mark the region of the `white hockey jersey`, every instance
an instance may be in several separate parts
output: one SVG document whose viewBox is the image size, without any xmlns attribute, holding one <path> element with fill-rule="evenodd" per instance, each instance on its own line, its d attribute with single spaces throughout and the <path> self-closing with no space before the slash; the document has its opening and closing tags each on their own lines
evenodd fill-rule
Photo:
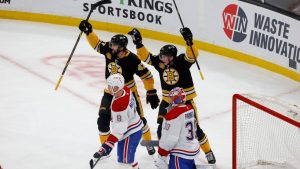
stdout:
<svg viewBox="0 0 300 169">
<path fill-rule="evenodd" d="M 117 98 L 114 97 L 111 104 L 111 135 L 115 136 L 118 140 L 119 141 L 124 139 L 130 135 L 142 129 L 143 125 L 143 123 L 138 114 L 136 110 L 136 103 L 132 93 L 129 88 L 125 86 L 123 89 L 125 91 L 121 97 Z"/>
<path fill-rule="evenodd" d="M 167 156 L 169 153 L 176 156 L 187 159 L 194 159 L 199 152 L 200 145 L 196 136 L 196 122 L 194 109 L 189 105 L 184 105 L 175 107 L 168 112 L 165 116 L 162 126 L 162 133 L 161 138 L 159 141 L 159 146 L 158 153 L 163 156 Z"/>
</svg>

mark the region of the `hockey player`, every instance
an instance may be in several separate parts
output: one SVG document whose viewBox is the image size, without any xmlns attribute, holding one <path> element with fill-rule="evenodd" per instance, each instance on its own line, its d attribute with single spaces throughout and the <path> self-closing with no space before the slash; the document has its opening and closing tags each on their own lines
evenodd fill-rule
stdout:
<svg viewBox="0 0 300 169">
<path fill-rule="evenodd" d="M 169 44 L 164 46 L 160 49 L 160 53 L 157 55 L 152 55 L 142 43 L 142 37 L 139 31 L 135 28 L 127 34 L 132 36 L 133 42 L 136 46 L 138 55 L 141 60 L 153 66 L 159 72 L 160 76 L 162 91 L 162 101 L 160 104 L 157 122 L 159 124 L 157 132 L 159 138 L 161 137 L 162 121 L 166 113 L 166 109 L 169 105 L 168 96 L 171 90 L 176 87 L 180 87 L 184 90 L 187 95 L 186 98 L 187 102 L 185 103 L 192 106 L 195 111 L 195 116 L 198 123 L 198 116 L 196 105 L 193 100 L 197 95 L 194 88 L 193 80 L 191 75 L 190 68 L 195 62 L 195 59 L 189 45 L 191 45 L 193 49 L 196 58 L 198 55 L 198 50 L 193 43 L 192 33 L 189 28 L 185 28 L 179 29 L 182 35 L 187 44 L 186 50 L 186 54 L 181 54 L 177 56 L 177 48 L 173 45 Z M 208 140 L 206 135 L 203 131 L 198 124 L 197 127 L 197 136 L 201 145 L 201 149 L 205 152 L 208 163 L 213 164 L 217 161 L 212 151 Z"/>
<path fill-rule="evenodd" d="M 99 151 L 94 154 L 94 158 L 99 158 L 102 156 L 106 156 L 110 154 L 114 146 L 114 144 L 118 142 L 117 153 L 119 163 L 130 164 L 134 169 L 138 169 L 138 164 L 135 160 L 135 153 L 140 140 L 141 140 L 143 123 L 136 110 L 137 109 L 136 104 L 135 98 L 133 94 L 128 87 L 124 86 L 124 77 L 120 74 L 112 74 L 107 79 L 107 84 L 109 92 L 113 95 L 111 106 L 111 132 L 106 141 L 102 145 Z"/>
<path fill-rule="evenodd" d="M 194 158 L 199 152 L 200 145 L 196 137 L 196 128 L 197 124 L 195 117 L 195 113 L 193 107 L 189 104 L 185 104 L 186 99 L 186 95 L 182 88 L 176 87 L 170 91 L 169 97 L 170 103 L 167 114 L 164 117 L 162 128 L 161 137 L 159 141 L 158 157 L 155 161 L 155 165 L 160 169 L 167 169 L 165 168 L 174 169 L 182 168 L 185 169 L 196 169 Z M 170 155 L 169 160 L 169 166 L 167 166 L 167 156 Z"/>
<path fill-rule="evenodd" d="M 105 77 L 107 78 L 110 74 L 114 74 L 118 73 L 122 74 L 125 80 L 125 85 L 130 88 L 133 93 L 133 96 L 135 99 L 137 107 L 137 111 L 141 118 L 144 124 L 143 129 L 143 140 L 151 140 L 151 135 L 150 130 L 147 124 L 147 120 L 145 119 L 141 103 L 133 75 L 135 74 L 139 76 L 143 82 L 146 90 L 147 91 L 146 102 L 151 104 L 151 108 L 153 109 L 157 108 L 159 103 L 159 99 L 154 88 L 154 80 L 152 75 L 150 71 L 142 64 L 140 59 L 133 53 L 127 49 L 128 40 L 126 36 L 121 34 L 114 35 L 109 42 L 105 42 L 99 39 L 99 37 L 93 32 L 92 25 L 88 21 L 84 20 L 79 24 L 79 29 L 85 33 L 88 41 L 91 46 L 98 52 L 104 55 L 106 60 Z M 110 107 L 113 96 L 105 89 L 101 102 L 99 113 L 99 117 L 97 121 L 99 132 L 100 138 L 100 142 L 103 144 L 107 139 L 110 133 L 110 123 L 111 111 Z M 149 154 L 151 155 L 155 153 L 154 147 L 148 146 L 147 149 Z"/>
</svg>

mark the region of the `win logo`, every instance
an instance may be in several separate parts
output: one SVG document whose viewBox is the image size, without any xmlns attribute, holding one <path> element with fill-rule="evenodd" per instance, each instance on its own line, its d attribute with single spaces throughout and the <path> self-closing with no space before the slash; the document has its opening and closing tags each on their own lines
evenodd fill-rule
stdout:
<svg viewBox="0 0 300 169">
<path fill-rule="evenodd" d="M 245 39 L 247 35 L 246 30 L 247 32 L 247 28 L 248 20 L 246 15 L 242 8 L 235 4 L 229 4 L 224 10 L 222 15 L 223 17 L 224 28 L 223 29 L 227 37 L 231 40 L 235 42 L 241 42 Z"/>
</svg>

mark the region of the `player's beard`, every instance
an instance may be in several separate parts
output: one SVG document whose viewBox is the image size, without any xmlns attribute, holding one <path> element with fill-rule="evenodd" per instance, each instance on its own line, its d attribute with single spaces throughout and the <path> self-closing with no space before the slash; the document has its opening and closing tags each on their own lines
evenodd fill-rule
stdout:
<svg viewBox="0 0 300 169">
<path fill-rule="evenodd" d="M 117 50 L 112 50 L 112 54 L 118 56 L 118 55 L 122 50 L 123 52 L 123 48 L 117 48 Z"/>
</svg>

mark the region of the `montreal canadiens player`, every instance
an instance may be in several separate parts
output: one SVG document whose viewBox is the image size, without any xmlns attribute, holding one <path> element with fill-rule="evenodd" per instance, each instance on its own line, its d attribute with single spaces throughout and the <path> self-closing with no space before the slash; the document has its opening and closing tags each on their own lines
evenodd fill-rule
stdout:
<svg viewBox="0 0 300 169">
<path fill-rule="evenodd" d="M 192 106 L 186 103 L 185 105 L 186 95 L 182 88 L 176 87 L 170 91 L 169 97 L 170 101 L 170 106 L 168 107 L 168 111 L 164 118 L 162 127 L 162 131 L 160 141 L 159 139 L 158 157 L 155 161 L 155 165 L 160 169 L 165 169 L 167 168 L 172 169 L 176 169 L 180 168 L 185 169 L 196 169 L 194 158 L 199 152 L 200 145 L 196 136 L 196 125 L 195 112 Z M 169 154 L 169 166 L 167 163 L 167 157 Z"/>
<path fill-rule="evenodd" d="M 135 169 L 139 169 L 138 164 L 135 160 L 135 153 L 142 136 L 142 131 L 143 123 L 138 114 L 136 110 L 136 103 L 132 93 L 128 87 L 124 86 L 124 77 L 120 74 L 114 74 L 109 76 L 107 80 L 107 84 L 109 92 L 113 95 L 113 99 L 111 105 L 111 132 L 106 142 L 102 146 L 99 151 L 94 154 L 94 158 L 99 158 L 102 156 L 106 156 L 110 154 L 114 146 L 114 144 L 118 142 L 117 153 L 118 158 L 118 162 L 131 165 Z"/>
</svg>

